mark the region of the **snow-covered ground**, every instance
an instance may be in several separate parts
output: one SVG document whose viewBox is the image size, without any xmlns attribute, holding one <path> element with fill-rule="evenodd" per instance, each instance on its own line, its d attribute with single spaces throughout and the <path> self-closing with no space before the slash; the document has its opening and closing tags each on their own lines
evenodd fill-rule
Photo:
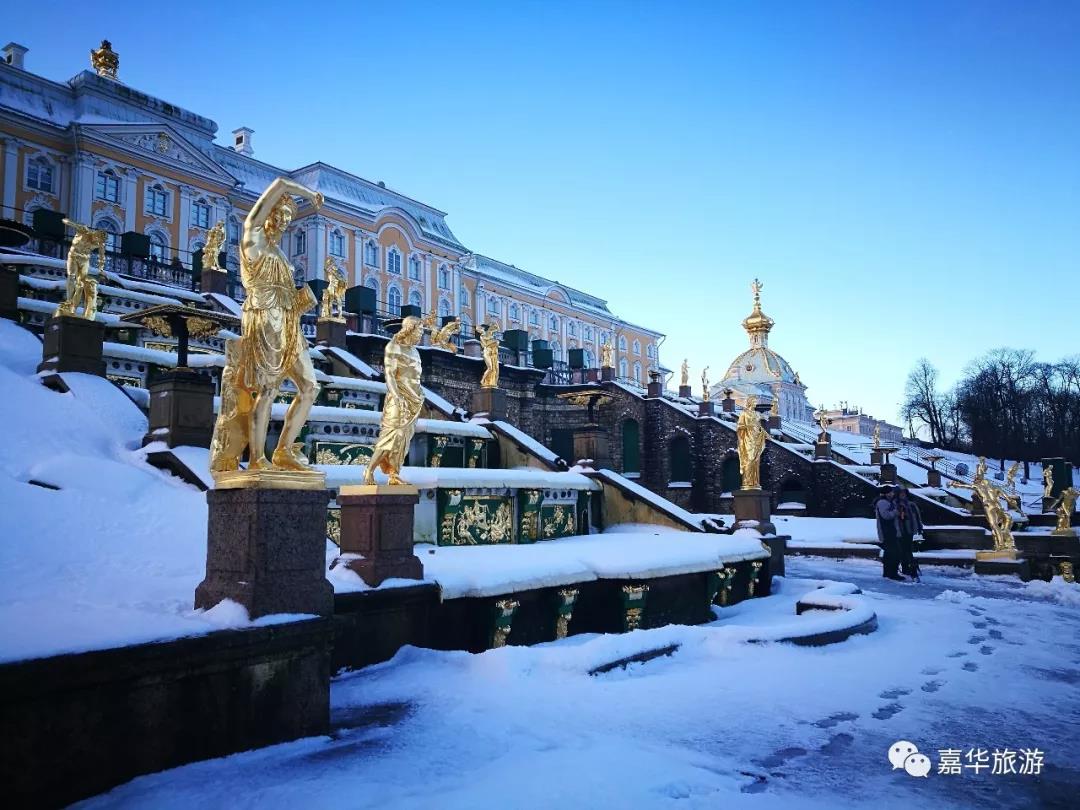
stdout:
<svg viewBox="0 0 1080 810">
<path fill-rule="evenodd" d="M 663 628 L 617 636 L 580 636 L 530 648 L 504 648 L 476 655 L 405 648 L 391 662 L 337 678 L 332 691 L 334 730 L 329 737 L 312 738 L 140 778 L 85 804 L 89 807 L 441 807 L 712 807 L 799 808 L 884 807 L 995 808 L 1068 807 L 1080 793 L 1080 736 L 1074 719 L 1080 715 L 1080 646 L 1074 629 L 1080 587 L 1060 582 L 1027 584 L 943 569 L 928 570 L 921 585 L 886 582 L 874 562 L 792 559 L 778 596 L 719 610 L 719 619 L 708 626 Z M 879 631 L 821 649 L 745 642 L 755 626 L 775 620 L 823 577 L 860 583 L 879 620 Z M 968 750 L 1013 751 L 1017 768 L 1026 758 L 1019 750 L 1039 749 L 1044 759 L 1040 776 L 963 768 L 960 775 L 938 774 L 942 749 L 958 749 L 966 766 Z M 908 740 L 931 759 L 932 771 L 922 779 L 891 768 L 886 752 L 895 741 Z M 596 676 L 587 673 L 599 664 L 672 643 L 682 644 L 675 654 Z"/>
</svg>

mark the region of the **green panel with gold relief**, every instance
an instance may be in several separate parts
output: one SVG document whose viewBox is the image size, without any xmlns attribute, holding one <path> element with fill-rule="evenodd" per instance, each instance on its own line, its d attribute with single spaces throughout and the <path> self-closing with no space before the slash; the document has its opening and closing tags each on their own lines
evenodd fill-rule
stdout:
<svg viewBox="0 0 1080 810">
<path fill-rule="evenodd" d="M 313 464 L 336 465 L 366 465 L 373 452 L 373 445 L 354 443 L 315 441 L 312 446 L 310 459 Z"/>
<path fill-rule="evenodd" d="M 275 396 L 274 403 L 290 404 L 296 395 L 296 391 L 286 390 L 282 390 Z"/>
<path fill-rule="evenodd" d="M 577 534 L 576 515 L 576 509 L 574 504 L 559 504 L 541 506 L 540 522 L 541 532 L 541 539 L 547 540 L 559 538 Z"/>
<path fill-rule="evenodd" d="M 540 520 L 544 494 L 542 489 L 523 489 L 517 491 L 518 511 L 518 543 L 532 543 L 540 539 Z"/>
<path fill-rule="evenodd" d="M 474 438 L 470 438 L 466 440 L 466 468 L 481 468 L 483 465 L 483 451 L 486 443 L 486 439 Z"/>
<path fill-rule="evenodd" d="M 464 489 L 447 489 L 439 488 L 437 492 L 438 527 L 437 538 L 437 545 L 454 545 L 457 515 L 464 506 Z"/>
<path fill-rule="evenodd" d="M 437 468 L 443 466 L 443 460 L 450 440 L 449 436 L 432 434 L 427 435 L 428 446 L 427 453 L 427 466 Z"/>
<path fill-rule="evenodd" d="M 450 513 L 440 508 L 439 545 L 480 545 L 513 543 L 515 535 L 513 501 L 509 496 L 492 496 L 462 495 Z"/>
<path fill-rule="evenodd" d="M 336 545 L 340 546 L 340 534 L 341 530 L 340 521 L 340 508 L 328 508 L 327 525 L 327 535 Z"/>
</svg>

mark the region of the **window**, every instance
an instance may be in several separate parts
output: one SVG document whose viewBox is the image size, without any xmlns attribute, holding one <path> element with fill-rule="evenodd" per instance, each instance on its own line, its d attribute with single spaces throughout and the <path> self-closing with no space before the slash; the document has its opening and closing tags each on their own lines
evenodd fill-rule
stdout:
<svg viewBox="0 0 1080 810">
<path fill-rule="evenodd" d="M 295 233 L 293 241 L 293 252 L 295 256 L 306 252 L 306 231 L 300 230 Z"/>
<path fill-rule="evenodd" d="M 119 182 L 112 170 L 106 170 L 97 172 L 95 188 L 95 196 L 97 199 L 115 203 L 119 201 Z"/>
<path fill-rule="evenodd" d="M 365 256 L 364 260 L 367 265 L 374 267 L 378 267 L 378 250 L 376 244 L 373 240 L 368 240 L 365 244 Z"/>
<path fill-rule="evenodd" d="M 635 362 L 634 367 L 634 379 L 639 382 L 643 382 L 642 377 L 642 367 L 640 362 Z"/>
<path fill-rule="evenodd" d="M 554 360 L 561 360 L 561 346 L 559 341 L 555 340 L 550 343 L 550 347 L 552 354 Z"/>
<path fill-rule="evenodd" d="M 420 280 L 421 276 L 421 262 L 419 257 L 415 256 L 410 256 L 409 263 L 409 278 L 413 280 Z"/>
<path fill-rule="evenodd" d="M 420 307 L 422 306 L 422 298 L 420 292 L 416 290 L 412 290 L 409 295 L 409 304 L 413 306 Z"/>
<path fill-rule="evenodd" d="M 150 234 L 150 256 L 160 262 L 164 263 L 167 259 L 168 247 L 165 239 L 159 232 L 154 232 Z"/>
<path fill-rule="evenodd" d="M 625 379 L 628 374 L 628 364 L 626 358 L 619 359 L 618 376 Z"/>
<path fill-rule="evenodd" d="M 519 306 L 515 303 L 511 303 L 509 310 L 509 316 L 512 321 L 519 321 Z"/>
<path fill-rule="evenodd" d="M 530 325 L 535 326 L 539 326 L 539 316 L 537 310 L 531 310 L 529 318 Z"/>
<path fill-rule="evenodd" d="M 460 295 L 461 306 L 467 308 L 471 307 L 471 296 L 467 288 L 463 284 L 460 289 L 459 297 Z"/>
<path fill-rule="evenodd" d="M 596 367 L 595 356 L 593 352 L 589 349 L 585 349 L 584 352 L 585 363 L 585 367 L 591 369 Z"/>
<path fill-rule="evenodd" d="M 397 275 L 401 275 L 401 253 L 395 248 L 390 248 L 387 252 L 387 265 L 386 269 L 390 273 Z"/>
<path fill-rule="evenodd" d="M 549 332 L 558 332 L 559 328 L 559 319 L 555 316 L 551 316 L 549 320 Z"/>
<path fill-rule="evenodd" d="M 377 301 L 379 297 L 380 287 L 379 282 L 375 276 L 369 276 L 365 282 L 365 286 L 374 290 L 376 299 Z"/>
<path fill-rule="evenodd" d="M 625 352 L 627 349 L 627 341 L 625 336 L 619 336 L 618 341 L 618 350 Z"/>
<path fill-rule="evenodd" d="M 641 345 L 640 341 L 635 339 L 633 343 L 633 351 L 634 355 L 640 356 L 641 352 Z"/>
<path fill-rule="evenodd" d="M 451 310 L 449 301 L 445 298 L 441 298 L 438 307 L 438 313 L 440 318 L 444 318 L 449 316 Z"/>
<path fill-rule="evenodd" d="M 191 207 L 191 226 L 206 229 L 210 228 L 211 207 L 203 201 L 194 201 Z"/>
<path fill-rule="evenodd" d="M 156 184 L 146 189 L 145 204 L 145 213 L 162 217 L 166 216 L 168 209 L 169 194 L 160 184 Z"/>
<path fill-rule="evenodd" d="M 229 217 L 227 224 L 228 241 L 230 245 L 237 245 L 239 242 L 241 229 L 240 228 L 239 220 L 235 217 Z"/>
<path fill-rule="evenodd" d="M 27 165 L 26 185 L 29 188 L 48 193 L 54 193 L 54 172 L 52 164 L 45 158 L 40 155 L 30 160 Z"/>
<path fill-rule="evenodd" d="M 487 300 L 487 309 L 488 313 L 497 316 L 501 314 L 501 303 L 499 299 L 490 295 Z"/>
<path fill-rule="evenodd" d="M 439 289 L 447 290 L 450 289 L 450 272 L 445 264 L 440 266 L 438 273 L 438 283 Z"/>
<path fill-rule="evenodd" d="M 387 301 L 388 305 L 388 309 L 391 315 L 400 315 L 400 311 L 402 300 L 401 291 L 395 286 L 391 286 L 388 291 L 388 297 Z"/>
<path fill-rule="evenodd" d="M 584 326 L 583 331 L 583 339 L 590 342 L 593 338 L 593 329 L 589 326 Z"/>
<path fill-rule="evenodd" d="M 670 465 L 670 482 L 690 482 L 692 478 L 692 470 L 689 439 L 685 436 L 680 435 L 673 439 L 669 447 Z"/>
<path fill-rule="evenodd" d="M 329 236 L 329 250 L 330 254 L 336 257 L 345 257 L 345 237 L 339 230 L 333 230 Z"/>
<path fill-rule="evenodd" d="M 571 321 L 567 323 L 567 334 L 571 336 L 577 336 L 577 327 L 575 322 Z"/>
<path fill-rule="evenodd" d="M 635 419 L 626 419 L 622 425 L 622 468 L 624 473 L 640 473 L 640 425 Z"/>
<path fill-rule="evenodd" d="M 107 252 L 118 252 L 119 248 L 118 227 L 112 220 L 104 219 L 98 222 L 95 226 L 96 229 L 103 231 L 107 234 L 105 243 Z"/>
<path fill-rule="evenodd" d="M 466 315 L 462 315 L 460 319 L 461 323 L 460 334 L 463 336 L 471 336 L 473 333 L 472 320 Z"/>
<path fill-rule="evenodd" d="M 646 345 L 646 353 L 649 358 L 655 358 L 655 346 L 650 343 Z"/>
</svg>

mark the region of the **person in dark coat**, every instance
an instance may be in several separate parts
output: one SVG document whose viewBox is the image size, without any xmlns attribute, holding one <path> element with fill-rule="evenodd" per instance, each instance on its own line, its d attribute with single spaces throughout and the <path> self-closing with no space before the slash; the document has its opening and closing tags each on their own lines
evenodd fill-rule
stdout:
<svg viewBox="0 0 1080 810">
<path fill-rule="evenodd" d="M 895 501 L 899 534 L 899 559 L 901 570 L 908 576 L 916 577 L 917 571 L 913 555 L 914 547 L 914 535 L 922 535 L 923 525 L 919 508 L 909 496 L 910 494 L 906 487 L 899 487 L 896 492 Z"/>
<path fill-rule="evenodd" d="M 877 523 L 878 536 L 883 550 L 883 577 L 899 581 L 904 581 L 903 577 L 899 574 L 898 569 L 900 559 L 898 514 L 895 503 L 895 495 L 892 486 L 887 486 L 882 488 L 881 492 L 874 506 L 874 510 Z"/>
</svg>

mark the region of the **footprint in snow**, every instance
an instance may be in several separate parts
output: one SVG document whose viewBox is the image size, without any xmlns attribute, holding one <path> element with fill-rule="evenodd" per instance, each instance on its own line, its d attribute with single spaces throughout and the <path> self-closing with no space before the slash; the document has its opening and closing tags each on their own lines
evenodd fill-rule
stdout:
<svg viewBox="0 0 1080 810">
<path fill-rule="evenodd" d="M 976 629 L 985 629 L 988 623 L 985 621 L 977 621 L 972 623 Z"/>
<path fill-rule="evenodd" d="M 980 647 L 980 653 L 984 655 L 990 655 L 994 652 L 994 648 L 989 645 L 984 645 Z"/>
<path fill-rule="evenodd" d="M 985 636 L 975 635 L 968 639 L 967 643 L 973 645 L 982 643 L 985 639 Z"/>
<path fill-rule="evenodd" d="M 921 674 L 928 675 L 936 675 L 941 673 L 943 671 L 939 668 L 927 667 L 921 671 Z"/>
<path fill-rule="evenodd" d="M 804 756 L 809 752 L 805 749 L 800 747 L 790 747 L 775 751 L 759 763 L 766 768 L 774 768 L 783 764 L 789 760 L 798 757 Z"/>
<path fill-rule="evenodd" d="M 911 689 L 901 688 L 897 687 L 880 693 L 878 697 L 885 699 L 894 700 L 900 697 L 905 696 L 911 693 Z"/>
<path fill-rule="evenodd" d="M 955 658 L 966 657 L 969 653 L 962 651 L 958 651 L 948 655 L 949 658 Z"/>
<path fill-rule="evenodd" d="M 921 690 L 928 693 L 933 693 L 938 691 L 944 683 L 944 681 L 936 680 L 931 680 L 921 685 Z"/>
<path fill-rule="evenodd" d="M 1000 640 L 1004 637 L 1001 631 L 993 629 L 988 632 L 989 637 L 993 639 Z"/>
<path fill-rule="evenodd" d="M 977 663 L 971 662 L 967 662 L 961 666 L 966 671 L 972 672 L 977 671 L 979 667 Z"/>
<path fill-rule="evenodd" d="M 852 735 L 842 732 L 833 736 L 819 749 L 821 753 L 830 756 L 840 756 L 846 753 L 854 739 Z"/>
<path fill-rule="evenodd" d="M 992 617 L 986 616 L 985 620 L 987 624 L 994 626 L 1001 624 L 1000 621 Z"/>
<path fill-rule="evenodd" d="M 893 702 L 885 705 L 881 707 L 873 713 L 873 717 L 880 720 L 888 719 L 902 711 L 904 707 L 901 704 Z"/>
<path fill-rule="evenodd" d="M 813 725 L 820 728 L 833 728 L 841 722 L 849 722 L 858 719 L 859 715 L 851 712 L 840 712 L 823 719 L 815 722 Z"/>
<path fill-rule="evenodd" d="M 983 613 L 983 609 L 978 607 L 969 607 L 968 610 L 969 614 L 973 616 L 979 616 Z"/>
</svg>

